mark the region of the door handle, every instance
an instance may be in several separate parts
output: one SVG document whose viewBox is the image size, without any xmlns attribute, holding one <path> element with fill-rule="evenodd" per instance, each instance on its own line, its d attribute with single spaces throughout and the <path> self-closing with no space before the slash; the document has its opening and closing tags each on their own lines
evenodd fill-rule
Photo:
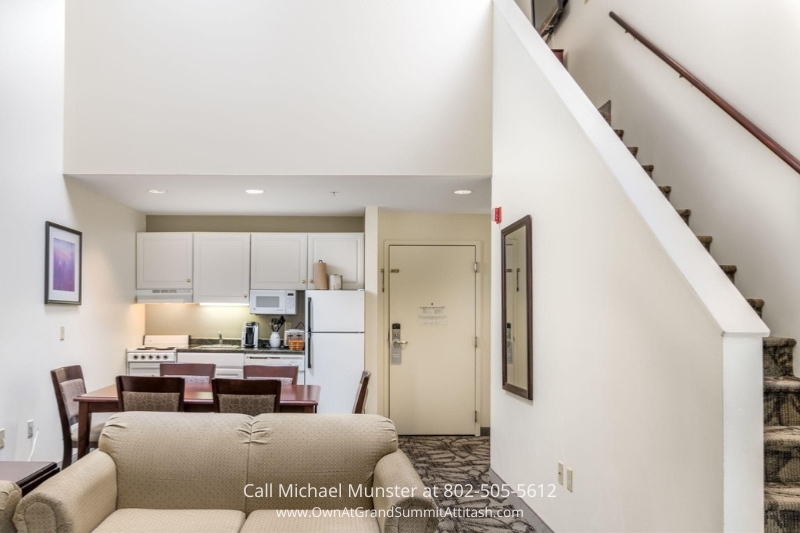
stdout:
<svg viewBox="0 0 800 533">
<path fill-rule="evenodd" d="M 392 344 L 393 346 L 400 345 L 407 345 L 408 343 L 408 341 L 402 341 L 398 339 L 392 339 Z"/>
</svg>

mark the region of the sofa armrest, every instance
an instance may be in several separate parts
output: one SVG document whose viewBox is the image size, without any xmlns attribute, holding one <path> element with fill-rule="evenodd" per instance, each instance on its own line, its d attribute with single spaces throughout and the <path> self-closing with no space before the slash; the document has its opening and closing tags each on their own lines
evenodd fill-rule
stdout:
<svg viewBox="0 0 800 533">
<path fill-rule="evenodd" d="M 21 491 L 17 485 L 13 482 L 0 480 L 0 533 L 16 533 L 16 529 L 13 524 L 12 520 L 17 506 L 21 498 Z"/>
<path fill-rule="evenodd" d="M 111 457 L 102 451 L 94 451 L 43 483 L 32 492 L 23 498 L 17 507 L 13 522 L 20 533 L 88 533 L 95 529 L 103 520 L 116 510 L 117 494 L 117 473 L 115 463 Z"/>
<path fill-rule="evenodd" d="M 432 497 L 424 495 L 425 486 L 409 460 L 400 449 L 379 459 L 374 472 L 374 488 L 381 488 L 385 490 L 374 490 L 373 505 L 378 512 L 378 521 L 382 533 L 434 533 L 438 524 L 437 506 Z"/>
</svg>

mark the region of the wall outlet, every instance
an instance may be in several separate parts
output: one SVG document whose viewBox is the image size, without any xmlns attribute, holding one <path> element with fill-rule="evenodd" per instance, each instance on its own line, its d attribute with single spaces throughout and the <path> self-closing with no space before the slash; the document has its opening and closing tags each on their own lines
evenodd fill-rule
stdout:
<svg viewBox="0 0 800 533">
<path fill-rule="evenodd" d="M 34 434 L 34 421 L 30 419 L 27 423 L 27 438 L 33 438 Z"/>
<path fill-rule="evenodd" d="M 63 325 L 59 327 L 59 339 L 62 341 L 64 341 L 66 336 L 66 326 L 63 326 Z"/>
<path fill-rule="evenodd" d="M 571 492 L 573 492 L 573 470 L 568 468 L 566 471 L 566 488 Z"/>
<path fill-rule="evenodd" d="M 5 430 L 4 428 L 0 428 L 0 449 L 4 448 L 5 446 Z"/>
<path fill-rule="evenodd" d="M 564 485 L 564 463 L 560 461 L 558 463 L 558 482 L 560 485 Z"/>
</svg>

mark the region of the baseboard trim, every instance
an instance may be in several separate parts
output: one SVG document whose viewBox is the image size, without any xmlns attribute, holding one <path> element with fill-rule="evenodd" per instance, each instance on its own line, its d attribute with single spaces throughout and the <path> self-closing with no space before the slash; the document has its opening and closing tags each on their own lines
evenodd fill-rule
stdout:
<svg viewBox="0 0 800 533">
<path fill-rule="evenodd" d="M 554 531 L 520 498 L 514 493 L 504 501 L 515 509 L 522 510 L 523 518 L 529 525 L 535 529 L 536 533 L 554 533 Z M 502 485 L 506 483 L 491 469 L 489 471 L 489 479 L 492 484 Z"/>
<path fill-rule="evenodd" d="M 480 436 L 485 437 L 489 437 L 490 435 L 490 427 L 480 427 Z"/>
</svg>

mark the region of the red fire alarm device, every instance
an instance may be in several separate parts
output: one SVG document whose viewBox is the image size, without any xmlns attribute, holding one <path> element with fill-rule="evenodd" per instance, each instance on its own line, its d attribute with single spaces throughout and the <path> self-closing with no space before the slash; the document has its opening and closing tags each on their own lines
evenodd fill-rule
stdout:
<svg viewBox="0 0 800 533">
<path fill-rule="evenodd" d="M 499 225 L 502 221 L 502 209 L 501 207 L 498 207 L 494 208 L 494 222 Z"/>
</svg>

